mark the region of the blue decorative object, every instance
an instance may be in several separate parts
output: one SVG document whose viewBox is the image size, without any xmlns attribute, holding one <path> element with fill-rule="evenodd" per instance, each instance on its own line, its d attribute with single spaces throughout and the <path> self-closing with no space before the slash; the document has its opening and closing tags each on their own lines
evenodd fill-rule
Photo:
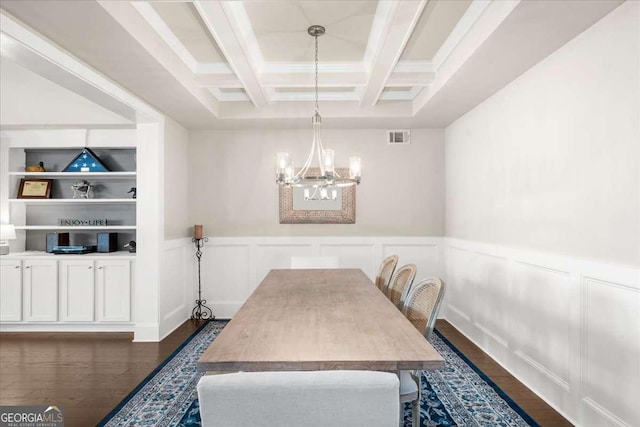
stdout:
<svg viewBox="0 0 640 427">
<path fill-rule="evenodd" d="M 445 360 L 444 370 L 422 372 L 421 425 L 430 427 L 461 426 L 538 427 L 537 423 L 438 332 L 434 331 L 431 340 L 432 344 Z M 139 425 L 152 426 L 200 426 L 200 416 L 197 398 L 196 384 L 203 373 L 197 371 L 196 365 L 199 358 L 228 322 L 217 320 L 208 320 L 203 323 L 187 340 L 158 367 L 97 425 L 106 427 Z M 404 411 L 405 425 L 411 425 L 411 404 L 406 404 Z M 299 423 L 304 426 L 304 419 Z"/>
<path fill-rule="evenodd" d="M 76 156 L 63 170 L 63 172 L 109 172 L 109 170 L 100 160 L 97 155 L 88 148 L 84 148 L 81 153 Z"/>
</svg>

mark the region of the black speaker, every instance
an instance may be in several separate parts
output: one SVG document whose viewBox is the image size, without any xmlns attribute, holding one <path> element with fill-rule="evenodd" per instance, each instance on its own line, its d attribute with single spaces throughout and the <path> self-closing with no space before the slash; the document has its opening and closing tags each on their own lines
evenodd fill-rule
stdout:
<svg viewBox="0 0 640 427">
<path fill-rule="evenodd" d="M 65 233 L 47 233 L 46 238 L 46 253 L 52 253 L 54 246 L 68 246 L 70 243 L 69 236 L 69 232 Z"/>
<path fill-rule="evenodd" d="M 117 239 L 118 233 L 108 233 L 97 233 L 97 252 L 101 252 L 104 253 L 109 252 L 113 252 L 117 251 L 118 244 Z"/>
</svg>

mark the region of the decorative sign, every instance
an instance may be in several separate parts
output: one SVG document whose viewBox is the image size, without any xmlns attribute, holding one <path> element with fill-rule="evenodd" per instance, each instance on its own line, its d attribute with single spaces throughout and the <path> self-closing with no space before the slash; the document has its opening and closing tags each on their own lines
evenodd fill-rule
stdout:
<svg viewBox="0 0 640 427">
<path fill-rule="evenodd" d="M 107 172 L 109 171 L 100 160 L 97 155 L 88 148 L 84 148 L 81 153 L 76 156 L 72 162 L 67 165 L 63 170 L 63 172 Z"/>
<path fill-rule="evenodd" d="M 107 219 L 58 219 L 58 226 L 107 226 Z"/>
</svg>

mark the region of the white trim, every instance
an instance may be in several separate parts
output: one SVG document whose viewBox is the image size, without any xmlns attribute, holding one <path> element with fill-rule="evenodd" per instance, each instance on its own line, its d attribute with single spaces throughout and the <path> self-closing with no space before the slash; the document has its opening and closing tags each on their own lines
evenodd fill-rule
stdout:
<svg viewBox="0 0 640 427">
<path fill-rule="evenodd" d="M 436 73 L 436 68 L 432 60 L 402 60 L 398 61 L 394 69 L 394 73 Z"/>
<path fill-rule="evenodd" d="M 168 26 L 162 18 L 148 2 L 131 1 L 133 6 L 147 22 L 156 32 L 160 37 L 176 54 L 191 71 L 195 73 L 198 63 L 188 50 Z"/>
<path fill-rule="evenodd" d="M 241 43 L 253 66 L 254 71 L 261 72 L 265 62 L 250 19 L 242 2 L 224 2 L 223 7 L 232 25 L 236 31 L 236 36 L 241 36 Z"/>
<path fill-rule="evenodd" d="M 77 80 L 77 85 L 85 85 L 91 87 L 95 92 L 81 94 L 96 103 L 135 122 L 163 120 L 163 115 L 113 82 L 51 43 L 36 33 L 20 24 L 4 12 L 0 10 L 0 22 L 2 45 L 2 54 L 12 58 L 18 58 L 24 55 L 33 55 L 56 67 L 56 71 L 50 68 L 51 73 L 62 73 L 74 76 Z M 29 53 L 24 51 L 25 46 Z M 10 46 L 5 45 L 9 42 Z"/>
<path fill-rule="evenodd" d="M 423 87 L 412 87 L 411 91 L 398 91 L 388 90 L 384 92 L 380 95 L 380 100 L 412 100 L 415 98 L 422 88 Z"/>
<path fill-rule="evenodd" d="M 194 74 L 200 75 L 215 74 L 222 74 L 220 75 L 229 74 L 233 75 L 233 71 L 227 63 L 223 62 L 213 62 L 209 63 L 197 63 L 193 70 Z"/>
<path fill-rule="evenodd" d="M 473 1 L 439 49 L 432 59 L 433 66 L 436 71 L 440 67 L 463 38 L 473 26 L 491 2 L 491 0 L 473 0 Z"/>
<path fill-rule="evenodd" d="M 377 51 L 373 54 L 370 68 L 370 78 L 364 90 L 361 102 L 361 106 L 374 106 L 377 102 L 399 59 L 426 4 L 426 0 L 421 1 L 393 2 L 392 9 L 383 29 L 385 37 L 377 47 Z"/>
<path fill-rule="evenodd" d="M 67 323 L 59 323 L 49 322 L 45 323 L 33 322 L 24 323 L 0 322 L 0 332 L 125 332 L 132 333 L 134 330 L 134 325 L 131 323 L 100 323 L 94 322 L 90 323 L 74 322 L 73 324 Z"/>
<path fill-rule="evenodd" d="M 159 329 L 159 324 L 156 323 L 150 324 L 135 323 L 134 328 L 134 337 L 133 342 L 160 342 Z"/>
<path fill-rule="evenodd" d="M 218 101 L 226 101 L 224 102 L 233 101 L 250 101 L 249 96 L 244 92 L 223 92 L 217 87 L 210 87 L 206 89 L 208 89 L 210 93 L 214 95 Z"/>
<path fill-rule="evenodd" d="M 376 8 L 376 12 L 372 23 L 367 44 L 363 58 L 363 63 L 364 67 L 367 72 L 371 71 L 378 55 L 384 42 L 384 37 L 388 28 L 389 24 L 392 19 L 392 13 L 394 9 L 393 1 L 379 1 Z"/>
<path fill-rule="evenodd" d="M 241 83 L 249 99 L 257 108 L 269 103 L 258 80 L 257 75 L 261 65 L 260 61 L 246 54 L 251 47 L 247 45 L 246 34 L 247 29 L 239 24 L 238 19 L 244 19 L 237 16 L 239 2 L 234 6 L 232 2 L 212 1 L 194 1 L 193 4 L 230 66 L 236 76 Z M 250 25 L 247 30 L 252 31 Z"/>
<path fill-rule="evenodd" d="M 299 73 L 315 74 L 315 64 L 312 62 L 266 62 L 260 70 L 261 74 L 276 74 Z M 345 61 L 343 62 L 323 62 L 318 64 L 318 72 L 323 74 L 326 73 L 361 73 L 366 72 L 366 68 L 362 62 L 356 61 Z"/>
</svg>

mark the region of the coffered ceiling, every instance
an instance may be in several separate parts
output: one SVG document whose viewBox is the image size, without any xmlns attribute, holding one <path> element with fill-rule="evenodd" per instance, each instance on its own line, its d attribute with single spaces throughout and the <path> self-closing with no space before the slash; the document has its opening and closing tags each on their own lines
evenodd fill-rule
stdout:
<svg viewBox="0 0 640 427">
<path fill-rule="evenodd" d="M 314 94 L 314 41 L 306 29 L 314 24 L 326 26 L 326 34 L 319 39 L 319 93 L 321 114 L 326 117 L 370 124 L 392 122 L 423 126 L 443 126 L 464 112 L 478 99 L 491 95 L 499 83 L 507 83 L 542 57 L 572 38 L 620 3 L 616 1 L 578 1 L 534 2 L 475 0 L 386 1 L 157 1 L 27 1 L 5 0 L 0 5 L 5 15 L 27 24 L 137 95 L 191 128 L 235 126 L 240 122 L 261 123 L 311 117 Z M 459 89 L 474 82 L 473 71 L 465 67 L 479 59 L 475 72 L 482 74 L 493 67 L 494 77 L 488 79 L 488 90 L 477 89 L 470 103 Z M 449 103 L 462 105 L 443 116 L 433 109 L 447 92 L 456 97 Z M 518 47 L 503 37 L 505 32 L 518 40 Z M 508 58 L 492 59 L 503 47 Z M 537 48 L 529 49 L 533 36 L 538 36 Z M 455 77 L 464 77 L 456 87 L 450 86 Z"/>
</svg>

